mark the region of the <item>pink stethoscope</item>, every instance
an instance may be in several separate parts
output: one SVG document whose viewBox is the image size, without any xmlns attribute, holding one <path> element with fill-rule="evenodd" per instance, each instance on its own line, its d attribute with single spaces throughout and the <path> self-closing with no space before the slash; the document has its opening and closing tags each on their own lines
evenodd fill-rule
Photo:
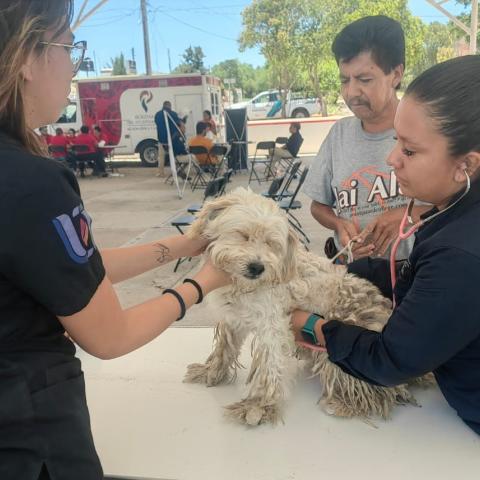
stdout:
<svg viewBox="0 0 480 480">
<path fill-rule="evenodd" d="M 464 170 L 467 183 L 465 190 L 459 198 L 445 209 L 439 211 L 427 218 L 415 223 L 414 222 L 411 216 L 415 200 L 414 199 L 410 199 L 399 227 L 399 233 L 391 249 L 390 258 L 390 271 L 392 288 L 393 306 L 395 309 L 395 298 L 394 289 L 396 282 L 396 274 L 395 267 L 396 255 L 400 242 L 409 238 L 421 227 L 426 223 L 432 220 L 436 217 L 450 209 L 458 203 L 469 193 L 471 186 L 471 180 L 466 170 Z M 344 249 L 342 249 L 332 260 L 332 264 L 342 254 L 347 253 L 349 262 L 353 261 L 352 247 L 355 240 L 351 240 Z M 298 344 L 312 350 L 325 352 L 327 348 L 314 345 L 312 345 L 302 341 L 297 341 Z M 412 226 L 407 230 L 405 230 L 407 222 Z"/>
<path fill-rule="evenodd" d="M 450 209 L 458 203 L 469 193 L 471 186 L 471 180 L 466 170 L 464 170 L 467 183 L 465 190 L 459 198 L 445 209 L 439 211 L 427 218 L 415 223 L 414 222 L 411 216 L 415 200 L 411 198 L 399 227 L 399 233 L 391 249 L 390 256 L 390 272 L 392 288 L 393 306 L 395 308 L 395 298 L 394 289 L 396 282 L 396 271 L 395 267 L 396 255 L 400 242 L 409 238 L 421 227 L 426 223 L 432 220 L 436 217 Z M 407 222 L 412 226 L 407 230 L 405 230 Z"/>
</svg>

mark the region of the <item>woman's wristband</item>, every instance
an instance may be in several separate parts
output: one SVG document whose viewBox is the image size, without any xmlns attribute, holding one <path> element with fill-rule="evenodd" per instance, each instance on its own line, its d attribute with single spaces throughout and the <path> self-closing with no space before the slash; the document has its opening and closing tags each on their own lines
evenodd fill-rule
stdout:
<svg viewBox="0 0 480 480">
<path fill-rule="evenodd" d="M 180 315 L 177 319 L 176 321 L 182 320 L 185 315 L 186 311 L 186 307 L 185 302 L 182 296 L 176 291 L 172 289 L 167 289 L 163 291 L 162 295 L 166 294 L 170 294 L 174 296 L 177 300 L 179 302 L 180 308 Z"/>
<path fill-rule="evenodd" d="M 196 289 L 198 293 L 198 299 L 196 303 L 196 304 L 200 304 L 203 300 L 204 296 L 203 291 L 201 287 L 198 282 L 190 278 L 185 278 L 183 282 L 184 283 L 189 283 L 193 285 Z"/>
</svg>

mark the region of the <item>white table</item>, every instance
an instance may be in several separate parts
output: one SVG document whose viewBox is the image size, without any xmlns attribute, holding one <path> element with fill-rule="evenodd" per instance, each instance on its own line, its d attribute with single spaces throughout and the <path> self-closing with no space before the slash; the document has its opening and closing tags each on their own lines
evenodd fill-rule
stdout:
<svg viewBox="0 0 480 480">
<path fill-rule="evenodd" d="M 241 398 L 246 372 L 241 371 L 235 384 L 212 388 L 182 383 L 187 364 L 204 360 L 211 350 L 213 332 L 212 328 L 172 328 L 141 350 L 114 361 L 100 361 L 81 352 L 87 383 L 87 393 L 96 445 L 106 474 L 157 479 L 208 480 L 305 480 L 313 479 L 334 480 L 467 480 L 480 478 L 480 439 L 463 424 L 448 406 L 438 390 L 418 391 L 416 396 L 423 407 L 398 407 L 391 422 L 376 421 L 378 428 L 374 428 L 358 420 L 332 418 L 323 413 L 316 404 L 319 388 L 317 381 L 300 377 L 292 393 L 284 418 L 285 424 L 250 428 L 230 423 L 222 417 L 222 406 Z M 249 349 L 245 347 L 242 362 L 249 366 Z"/>
</svg>

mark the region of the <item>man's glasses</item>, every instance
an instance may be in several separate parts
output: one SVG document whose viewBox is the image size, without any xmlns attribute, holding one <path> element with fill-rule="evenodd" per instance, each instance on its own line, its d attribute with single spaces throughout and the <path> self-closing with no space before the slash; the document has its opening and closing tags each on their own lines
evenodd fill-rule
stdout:
<svg viewBox="0 0 480 480">
<path fill-rule="evenodd" d="M 87 45 L 87 41 L 79 41 L 73 44 L 67 44 L 51 42 L 38 42 L 42 45 L 49 46 L 63 47 L 70 53 L 71 59 L 73 66 L 73 74 L 75 75 L 79 70 L 83 62 Z"/>
</svg>

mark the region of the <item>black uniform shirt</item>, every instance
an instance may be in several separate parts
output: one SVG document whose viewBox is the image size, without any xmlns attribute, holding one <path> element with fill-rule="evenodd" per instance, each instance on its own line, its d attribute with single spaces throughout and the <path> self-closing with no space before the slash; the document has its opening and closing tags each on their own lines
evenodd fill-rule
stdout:
<svg viewBox="0 0 480 480">
<path fill-rule="evenodd" d="M 46 464 L 53 478 L 100 478 L 101 473 L 91 437 L 80 363 L 74 356 L 75 348 L 72 342 L 64 336 L 64 329 L 56 316 L 68 316 L 80 311 L 88 304 L 106 274 L 91 232 L 91 220 L 84 208 L 80 197 L 79 186 L 73 173 L 57 161 L 31 155 L 5 135 L 0 132 L 0 432 L 0 479 L 19 478 L 26 479 L 37 478 L 42 463 Z M 81 465 L 77 474 L 70 473 L 77 463 Z"/>
<path fill-rule="evenodd" d="M 379 333 L 336 321 L 329 322 L 323 326 L 329 358 L 347 372 L 370 383 L 391 386 L 403 383 L 412 378 L 433 371 L 444 396 L 457 413 L 476 433 L 480 433 L 480 180 L 472 184 L 471 192 L 457 204 L 425 225 L 418 231 L 413 249 L 408 262 L 402 269 L 395 287 L 397 306 L 383 331 Z M 352 264 L 348 271 L 356 271 L 366 277 L 385 278 L 388 262 L 363 259 Z M 371 274 L 363 275 L 358 263 L 373 266 Z M 379 274 L 383 264 L 385 274 Z"/>
</svg>

